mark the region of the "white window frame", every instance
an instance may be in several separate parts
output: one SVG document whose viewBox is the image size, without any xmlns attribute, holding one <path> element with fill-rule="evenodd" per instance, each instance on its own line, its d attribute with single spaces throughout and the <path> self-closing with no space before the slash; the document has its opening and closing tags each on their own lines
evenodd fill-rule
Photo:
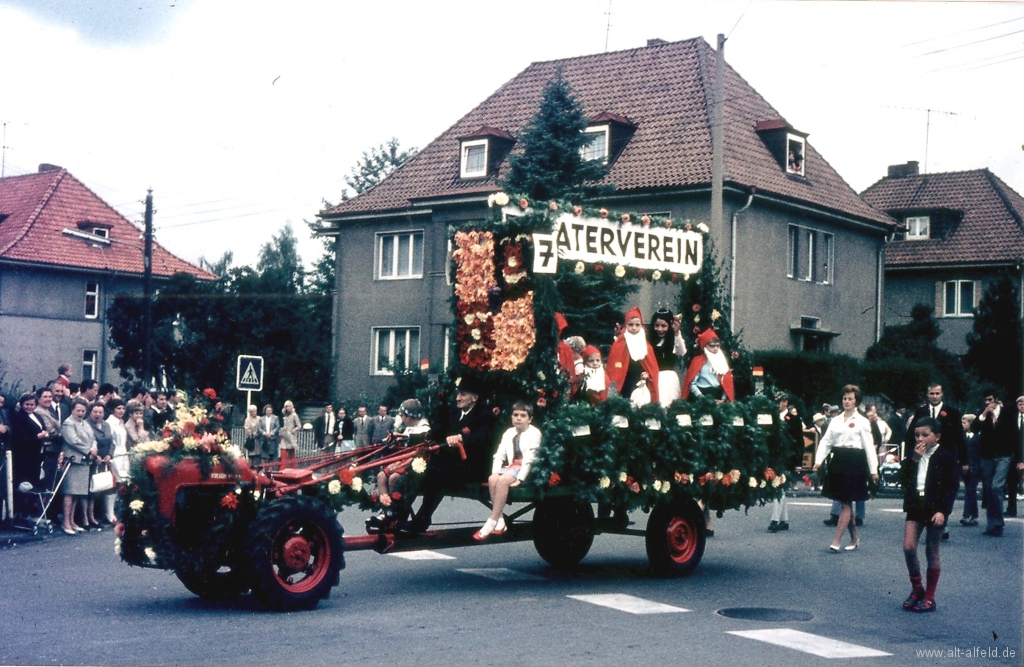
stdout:
<svg viewBox="0 0 1024 667">
<path fill-rule="evenodd" d="M 398 280 L 423 279 L 423 264 L 425 260 L 425 236 L 423 228 L 410 230 L 383 232 L 378 232 L 375 239 L 376 247 L 376 279 L 381 280 Z M 403 236 L 409 237 L 408 275 L 399 275 L 398 271 L 400 240 Z M 383 274 L 385 238 L 393 238 L 392 249 L 392 261 L 393 275 L 387 275 Z M 421 249 L 421 264 L 419 272 L 415 272 L 415 245 L 418 237 Z"/>
<path fill-rule="evenodd" d="M 818 284 L 829 285 L 834 283 L 835 237 L 833 233 L 789 223 L 787 231 L 787 277 L 802 282 L 812 282 Z M 804 254 L 800 255 L 801 250 Z"/>
<path fill-rule="evenodd" d="M 804 176 L 807 156 L 806 145 L 805 139 L 794 134 L 787 133 L 786 137 L 785 152 L 786 173 L 795 175 Z M 797 142 L 800 146 L 802 156 L 799 169 L 792 169 L 788 159 L 790 144 L 792 142 Z"/>
<path fill-rule="evenodd" d="M 601 157 L 587 157 L 586 150 L 589 144 L 589 137 L 586 144 L 583 145 L 580 150 L 581 157 L 586 161 L 594 161 L 600 159 L 602 165 L 608 163 L 610 148 L 610 125 L 599 125 L 588 127 L 584 130 L 584 135 L 595 134 L 603 134 L 603 153 Z"/>
<path fill-rule="evenodd" d="M 98 319 L 100 308 L 100 285 L 99 281 L 86 281 L 85 292 L 85 319 Z M 89 303 L 90 296 L 94 298 L 92 312 L 90 312 Z M 94 286 L 95 289 L 89 289 Z"/>
<path fill-rule="evenodd" d="M 378 364 L 381 338 L 381 334 L 388 333 L 388 353 L 389 365 L 395 366 L 396 342 L 399 335 L 405 335 L 405 369 L 412 370 L 419 367 L 419 352 L 422 348 L 421 330 L 419 326 L 395 326 L 393 327 L 373 327 L 371 343 L 371 375 L 382 376 L 393 376 L 394 372 L 387 368 L 380 368 Z M 410 355 L 410 333 L 416 331 L 418 351 L 416 355 Z"/>
<path fill-rule="evenodd" d="M 109 239 L 109 229 L 104 227 L 92 227 L 92 232 L 95 236 L 106 239 Z"/>
<path fill-rule="evenodd" d="M 907 230 L 905 237 L 908 240 L 926 240 L 930 238 L 930 216 L 912 216 L 906 218 L 905 223 Z M 922 223 L 924 228 L 922 233 Z"/>
<path fill-rule="evenodd" d="M 477 178 L 482 178 L 487 176 L 487 169 L 489 154 L 489 139 L 472 140 L 462 141 L 460 151 L 461 155 L 460 164 L 460 177 L 464 179 Z M 469 171 L 468 166 L 469 148 L 483 146 L 484 150 L 483 166 L 482 170 L 476 171 Z"/>
<path fill-rule="evenodd" d="M 84 380 L 89 379 L 97 379 L 96 375 L 98 362 L 98 350 L 84 350 L 83 355 L 83 361 L 81 378 Z"/>
<path fill-rule="evenodd" d="M 977 281 L 973 280 L 948 280 L 942 282 L 942 311 L 943 317 L 952 318 L 973 318 L 977 305 Z M 963 293 L 963 286 L 970 283 L 971 305 L 971 312 L 963 312 L 963 305 L 961 302 L 961 296 Z M 954 297 L 953 312 L 949 311 L 948 290 L 949 285 L 954 285 Z"/>
</svg>

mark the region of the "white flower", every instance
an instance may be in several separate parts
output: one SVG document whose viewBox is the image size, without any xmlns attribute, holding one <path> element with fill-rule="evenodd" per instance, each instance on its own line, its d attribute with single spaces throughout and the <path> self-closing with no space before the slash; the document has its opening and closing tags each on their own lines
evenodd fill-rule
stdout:
<svg viewBox="0 0 1024 667">
<path fill-rule="evenodd" d="M 351 486 L 354 491 L 358 493 L 362 490 L 363 486 L 363 482 L 362 478 L 357 476 L 353 480 Z"/>
<path fill-rule="evenodd" d="M 478 328 L 474 328 L 471 332 L 471 334 L 474 340 L 480 340 L 482 336 L 482 332 Z"/>
<path fill-rule="evenodd" d="M 608 488 L 611 482 L 609 477 L 605 476 L 600 479 L 599 484 L 599 488 L 604 489 Z"/>
<path fill-rule="evenodd" d="M 335 495 L 339 494 L 342 486 L 340 481 L 338 479 L 334 479 L 329 482 L 328 486 L 328 490 L 330 494 Z"/>
<path fill-rule="evenodd" d="M 710 317 L 712 321 L 713 322 L 717 321 L 721 316 L 721 314 L 717 309 L 713 309 L 711 313 Z"/>
<path fill-rule="evenodd" d="M 741 478 L 741 474 L 738 469 L 734 469 L 730 471 L 730 475 L 732 483 L 738 483 Z"/>
<path fill-rule="evenodd" d="M 507 263 L 508 267 L 510 268 L 514 268 L 519 265 L 519 260 L 515 257 L 509 257 Z"/>
<path fill-rule="evenodd" d="M 781 477 L 776 477 L 772 480 L 771 484 L 773 488 L 776 488 L 780 486 L 781 482 Z"/>
<path fill-rule="evenodd" d="M 476 316 L 472 313 L 468 313 L 464 318 L 466 325 L 471 326 Z"/>
<path fill-rule="evenodd" d="M 494 202 L 499 206 L 506 206 L 509 202 L 509 198 L 507 194 L 503 192 L 499 192 L 494 195 Z"/>
<path fill-rule="evenodd" d="M 114 550 L 116 555 L 120 555 L 121 553 L 121 540 L 120 538 L 116 538 L 114 544 Z"/>
<path fill-rule="evenodd" d="M 625 483 L 628 477 L 628 476 L 626 472 L 622 471 L 619 476 L 619 481 Z"/>
<path fill-rule="evenodd" d="M 709 228 L 705 223 L 701 222 L 702 223 L 698 223 L 697 227 L 701 232 L 705 233 L 705 234 L 709 232 Z"/>
<path fill-rule="evenodd" d="M 641 485 L 643 490 L 647 491 L 648 486 L 646 483 Z"/>
<path fill-rule="evenodd" d="M 136 499 L 129 503 L 129 508 L 132 512 L 137 514 L 141 511 L 144 506 L 144 501 Z"/>
<path fill-rule="evenodd" d="M 415 457 L 411 464 L 412 471 L 418 474 L 421 474 L 425 472 L 427 468 L 427 464 L 426 460 L 422 457 Z"/>
<path fill-rule="evenodd" d="M 758 484 L 758 480 L 754 477 L 750 477 L 748 483 L 749 487 L 752 488 L 757 488 Z"/>
<path fill-rule="evenodd" d="M 198 441 L 192 437 L 185 437 L 182 442 L 184 449 L 188 450 L 197 449 L 199 445 Z"/>
<path fill-rule="evenodd" d="M 546 376 L 543 371 L 538 371 L 537 376 L 540 381 L 544 381 L 546 380 Z"/>
<path fill-rule="evenodd" d="M 671 483 L 667 481 L 666 481 L 662 483 L 661 492 L 668 494 L 671 489 Z"/>
<path fill-rule="evenodd" d="M 253 490 L 252 495 L 254 499 L 254 500 L 259 501 L 262 495 L 260 490 Z"/>
<path fill-rule="evenodd" d="M 717 481 L 721 481 L 724 476 L 724 475 L 721 471 L 717 471 L 715 474 L 715 478 Z"/>
<path fill-rule="evenodd" d="M 625 269 L 622 265 L 618 265 L 620 266 L 617 266 L 614 272 L 616 277 L 622 278 L 625 274 Z"/>
<path fill-rule="evenodd" d="M 662 482 L 659 480 L 655 480 L 653 483 L 653 487 L 655 491 L 659 491 L 661 490 Z"/>
<path fill-rule="evenodd" d="M 759 488 L 765 488 L 766 484 L 765 480 L 761 480 L 759 484 Z"/>
<path fill-rule="evenodd" d="M 154 562 L 156 561 L 157 554 L 153 548 L 146 548 L 144 552 L 149 561 Z"/>
<path fill-rule="evenodd" d="M 585 269 L 585 264 L 581 261 L 576 263 L 575 268 L 574 270 L 576 274 L 580 274 L 584 273 Z"/>
<path fill-rule="evenodd" d="M 652 279 L 655 281 L 659 281 L 662 277 L 662 272 L 659 270 L 655 270 L 652 274 Z"/>
<path fill-rule="evenodd" d="M 495 203 L 495 194 L 492 193 L 492 194 L 488 196 L 487 203 L 488 203 L 488 207 L 493 207 Z"/>
</svg>

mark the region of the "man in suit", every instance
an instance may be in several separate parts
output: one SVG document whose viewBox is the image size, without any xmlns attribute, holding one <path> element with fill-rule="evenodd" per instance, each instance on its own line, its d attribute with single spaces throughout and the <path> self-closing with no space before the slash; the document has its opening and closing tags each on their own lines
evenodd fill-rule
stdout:
<svg viewBox="0 0 1024 667">
<path fill-rule="evenodd" d="M 903 452 L 911 452 L 915 446 L 914 439 L 914 430 L 918 421 L 926 416 L 938 421 L 941 425 L 943 436 L 939 445 L 949 451 L 962 469 L 962 473 L 968 471 L 968 458 L 961 421 L 963 416 L 957 409 L 944 400 L 944 394 L 942 385 L 938 383 L 932 383 L 927 388 L 925 404 L 917 409 L 908 427 Z M 942 540 L 949 540 L 948 525 L 943 530 Z"/>
<path fill-rule="evenodd" d="M 411 523 L 406 526 L 413 533 L 422 532 L 430 526 L 432 515 L 448 489 L 456 489 L 468 483 L 486 481 L 490 470 L 489 465 L 493 460 L 493 438 L 494 416 L 480 401 L 481 385 L 469 376 L 462 378 L 458 386 L 454 408 L 450 409 L 442 422 L 434 426 L 430 436 L 432 441 L 448 445 L 432 455 L 421 483 L 422 504 Z M 465 460 L 460 456 L 459 445 L 465 453 Z"/>
<path fill-rule="evenodd" d="M 387 438 L 388 434 L 394 427 L 394 418 L 388 414 L 388 406 L 383 404 L 378 407 L 378 413 L 373 419 L 370 428 L 370 444 L 380 444 Z"/>
<path fill-rule="evenodd" d="M 366 406 L 360 405 L 357 409 L 357 414 L 353 421 L 354 444 L 356 448 L 367 447 L 370 443 L 370 429 L 372 421 L 367 412 Z"/>
<path fill-rule="evenodd" d="M 1010 464 L 1007 485 L 1008 502 L 1006 516 L 1017 517 L 1017 494 L 1024 470 L 1024 396 L 1020 396 L 1016 400 L 1017 413 L 1015 417 L 1016 446 Z"/>
<path fill-rule="evenodd" d="M 1004 410 L 995 390 L 985 391 L 985 409 L 976 420 L 972 430 L 978 433 L 984 497 L 987 505 L 987 527 L 983 534 L 988 536 L 1001 537 L 1004 529 L 1003 491 L 1008 475 L 1011 460 L 1019 438 L 1017 430 L 1017 417 Z"/>
<path fill-rule="evenodd" d="M 263 461 L 269 462 L 277 458 L 278 454 L 280 427 L 280 421 L 278 417 L 273 414 L 273 407 L 268 403 L 264 408 L 264 416 L 260 418 L 257 442 Z"/>
<path fill-rule="evenodd" d="M 324 412 L 314 420 L 314 430 L 315 440 L 319 448 L 325 450 L 329 448 L 333 451 L 336 440 L 338 427 L 334 407 L 332 403 L 327 403 L 324 408 Z"/>
<path fill-rule="evenodd" d="M 158 390 L 155 394 L 155 401 L 153 405 L 144 412 L 144 419 L 147 424 L 151 424 L 155 433 L 160 433 L 165 425 L 170 421 L 174 422 L 174 412 L 168 402 L 167 392 Z"/>
</svg>

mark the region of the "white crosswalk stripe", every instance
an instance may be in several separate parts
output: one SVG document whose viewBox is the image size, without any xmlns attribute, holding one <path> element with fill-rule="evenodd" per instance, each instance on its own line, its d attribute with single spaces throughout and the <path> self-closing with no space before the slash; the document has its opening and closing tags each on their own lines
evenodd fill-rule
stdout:
<svg viewBox="0 0 1024 667">
<path fill-rule="evenodd" d="M 785 647 L 826 658 L 848 658 L 889 656 L 889 653 L 821 636 L 786 628 L 743 631 L 731 631 L 727 633 L 734 635 Z"/>
<path fill-rule="evenodd" d="M 508 568 L 458 568 L 459 572 L 478 576 L 495 581 L 503 582 L 516 581 L 547 581 L 544 577 L 516 571 Z"/>
<path fill-rule="evenodd" d="M 401 552 L 387 554 L 387 555 L 407 560 L 455 560 L 455 557 L 428 550 L 419 550 L 415 551 Z"/>
<path fill-rule="evenodd" d="M 568 595 L 569 598 L 634 614 L 650 614 L 690 612 L 690 610 L 647 600 L 625 594 L 594 594 L 592 595 Z"/>
<path fill-rule="evenodd" d="M 788 501 L 787 504 L 791 506 L 802 506 L 825 507 L 830 507 L 833 505 L 829 502 L 815 502 L 793 501 Z"/>
</svg>

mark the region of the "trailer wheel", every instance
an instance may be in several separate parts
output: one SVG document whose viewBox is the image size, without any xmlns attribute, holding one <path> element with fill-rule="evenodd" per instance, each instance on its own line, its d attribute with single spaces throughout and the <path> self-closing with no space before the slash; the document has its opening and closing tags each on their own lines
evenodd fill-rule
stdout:
<svg viewBox="0 0 1024 667">
<path fill-rule="evenodd" d="M 592 544 L 594 535 L 594 514 L 590 504 L 566 498 L 556 498 L 542 501 L 537 505 L 532 522 L 534 545 L 539 555 L 552 566 L 559 569 L 568 569 L 577 565 L 587 554 Z"/>
<path fill-rule="evenodd" d="M 232 599 L 247 592 L 250 587 L 247 573 L 236 558 L 225 558 L 227 564 L 214 569 L 198 570 L 188 567 L 181 567 L 175 570 L 175 575 L 188 590 L 201 598 L 217 600 L 227 600 Z"/>
<path fill-rule="evenodd" d="M 705 547 L 705 527 L 703 513 L 698 504 L 692 499 L 687 497 L 656 505 L 652 511 L 647 526 L 645 540 L 649 562 L 655 573 L 660 576 L 687 576 L 695 570 L 701 560 Z"/>
<path fill-rule="evenodd" d="M 339 572 L 344 566 L 341 528 L 337 523 L 335 513 L 324 504 L 310 497 L 294 495 L 282 497 L 262 509 L 251 526 L 245 550 L 251 575 L 250 580 L 253 595 L 268 608 L 277 611 L 309 610 L 315 608 L 320 600 L 329 597 L 331 588 L 339 582 Z"/>
</svg>

